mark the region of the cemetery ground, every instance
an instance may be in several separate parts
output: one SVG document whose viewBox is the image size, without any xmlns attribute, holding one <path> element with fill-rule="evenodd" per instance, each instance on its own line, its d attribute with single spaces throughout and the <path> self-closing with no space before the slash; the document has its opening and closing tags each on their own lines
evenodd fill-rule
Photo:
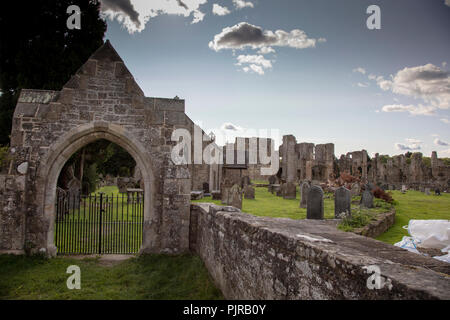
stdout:
<svg viewBox="0 0 450 320">
<path fill-rule="evenodd" d="M 396 212 L 394 225 L 389 230 L 375 239 L 391 244 L 401 241 L 402 237 L 408 235 L 408 231 L 402 227 L 408 224 L 410 219 L 450 219 L 450 194 L 442 192 L 441 196 L 437 196 L 432 192 L 430 196 L 422 192 L 410 190 L 403 194 L 399 190 L 390 191 L 394 200 L 393 205 Z M 298 187 L 296 199 L 284 199 L 268 192 L 266 187 L 255 187 L 255 199 L 247 199 L 243 198 L 242 212 L 260 216 L 279 218 L 302 219 L 306 218 L 306 208 L 299 208 L 300 198 Z M 369 210 L 365 209 L 359 211 L 359 203 L 360 197 L 352 197 L 352 212 L 355 216 L 355 212 L 365 214 L 369 216 L 390 211 L 391 205 L 379 199 L 375 198 L 374 203 L 375 208 Z M 334 199 L 332 193 L 324 193 L 324 215 L 325 219 L 334 219 Z M 205 197 L 200 200 L 194 200 L 191 202 L 210 202 L 218 205 L 222 205 L 221 200 L 212 200 L 211 197 Z M 255 183 L 264 183 L 264 181 L 259 181 Z"/>
</svg>

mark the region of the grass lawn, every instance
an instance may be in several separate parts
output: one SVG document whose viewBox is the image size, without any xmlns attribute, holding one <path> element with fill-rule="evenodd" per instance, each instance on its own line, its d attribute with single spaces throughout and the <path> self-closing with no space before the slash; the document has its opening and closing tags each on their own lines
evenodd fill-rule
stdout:
<svg viewBox="0 0 450 320">
<path fill-rule="evenodd" d="M 199 257 L 191 255 L 168 256 L 164 255 L 145 255 L 120 262 L 112 266 L 106 266 L 100 263 L 98 258 L 86 258 L 82 260 L 62 257 L 47 259 L 40 257 L 31 257 L 8 255 L 0 255 L 0 299 L 99 299 L 103 300 L 122 299 L 224 299 L 221 293 L 214 285 L 207 271 Z M 69 290 L 66 285 L 67 278 L 71 275 L 66 273 L 67 267 L 71 265 L 78 265 L 81 270 L 81 290 Z"/>
<path fill-rule="evenodd" d="M 299 208 L 300 200 L 299 191 L 297 190 L 297 199 L 284 199 L 268 192 L 267 187 L 257 187 L 255 190 L 255 199 L 243 199 L 243 206 L 242 211 L 248 213 L 258 216 L 297 219 L 306 219 L 306 208 Z M 327 192 L 324 196 L 324 213 L 325 219 L 334 219 L 334 202 L 333 195 Z M 385 212 L 388 210 L 385 202 L 378 199 L 375 199 L 374 203 L 376 207 L 368 211 L 372 212 Z M 194 200 L 191 202 L 210 202 L 218 205 L 222 205 L 221 200 L 212 200 L 211 197 L 205 197 L 200 200 Z M 360 206 L 357 204 L 352 204 L 352 210 L 357 210 Z M 360 197 L 355 197 L 351 200 L 359 203 Z"/>
<path fill-rule="evenodd" d="M 442 196 L 429 195 L 416 191 L 408 191 L 405 195 L 398 191 L 392 191 L 393 197 L 395 201 L 396 217 L 395 224 L 386 232 L 376 239 L 384 242 L 393 244 L 400 241 L 409 232 L 401 227 L 408 225 L 409 219 L 450 219 L 450 194 L 443 193 Z M 294 219 L 306 219 L 306 209 L 299 208 L 299 194 L 297 191 L 297 199 L 293 200 L 289 200 L 273 195 L 267 191 L 266 187 L 255 188 L 255 200 L 243 199 L 243 206 L 242 211 L 248 213 L 259 216 L 289 218 Z M 334 218 L 334 200 L 331 194 L 325 194 L 324 205 L 324 215 L 326 219 Z M 372 213 L 385 212 L 389 211 L 390 206 L 381 200 L 375 199 L 374 203 L 376 207 L 368 211 Z M 211 199 L 211 197 L 206 197 L 200 200 L 196 200 L 191 202 L 211 202 L 222 206 L 221 201 Z M 352 204 L 352 212 L 358 208 L 358 204 Z M 354 197 L 352 201 L 357 202 L 360 197 Z"/>
<path fill-rule="evenodd" d="M 410 219 L 426 220 L 431 219 L 450 219 L 450 194 L 444 193 L 440 196 L 435 196 L 434 194 L 428 195 L 418 191 L 408 191 L 404 194 L 399 191 L 391 191 L 396 202 L 396 216 L 395 224 L 386 232 L 376 239 L 393 244 L 400 241 L 402 237 L 408 235 L 408 231 L 402 228 L 403 226 L 408 225 Z"/>
</svg>

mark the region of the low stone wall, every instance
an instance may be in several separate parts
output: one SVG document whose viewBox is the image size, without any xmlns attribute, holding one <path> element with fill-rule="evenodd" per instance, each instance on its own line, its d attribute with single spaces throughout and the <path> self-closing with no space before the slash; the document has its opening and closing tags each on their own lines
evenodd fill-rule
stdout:
<svg viewBox="0 0 450 320">
<path fill-rule="evenodd" d="M 190 249 L 201 257 L 215 282 L 227 299 L 450 299 L 450 265 L 432 258 L 425 257 L 373 239 L 337 230 L 335 225 L 323 220 L 298 220 L 258 217 L 238 211 L 230 212 L 236 208 L 218 206 L 210 204 L 192 204 L 191 209 L 190 234 Z M 366 286 L 369 275 L 364 267 L 377 265 L 381 273 L 381 277 L 391 284 L 379 289 L 370 289 Z"/>
<path fill-rule="evenodd" d="M 388 230 L 395 222 L 395 208 L 392 211 L 378 215 L 376 220 L 371 222 L 366 226 L 362 228 L 355 229 L 353 232 L 357 234 L 362 235 L 368 237 L 375 238 L 379 236 Z"/>
</svg>

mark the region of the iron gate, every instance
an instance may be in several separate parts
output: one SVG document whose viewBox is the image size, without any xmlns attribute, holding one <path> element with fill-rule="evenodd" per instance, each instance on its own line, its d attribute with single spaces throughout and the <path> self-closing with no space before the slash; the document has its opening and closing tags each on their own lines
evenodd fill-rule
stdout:
<svg viewBox="0 0 450 320">
<path fill-rule="evenodd" d="M 107 195 L 103 193 L 87 195 L 88 196 L 63 193 L 57 194 L 55 230 L 55 243 L 59 254 L 130 254 L 138 252 L 142 242 L 144 210 L 144 201 L 143 194 L 135 192 L 126 194 Z"/>
</svg>

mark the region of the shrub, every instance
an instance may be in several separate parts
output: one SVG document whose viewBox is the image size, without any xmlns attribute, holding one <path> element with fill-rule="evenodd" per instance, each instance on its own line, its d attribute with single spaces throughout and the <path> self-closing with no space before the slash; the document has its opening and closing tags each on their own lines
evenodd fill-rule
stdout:
<svg viewBox="0 0 450 320">
<path fill-rule="evenodd" d="M 346 215 L 338 225 L 338 229 L 345 231 L 353 231 L 354 228 L 360 228 L 365 226 L 369 224 L 370 222 L 374 217 L 375 216 L 366 209 L 359 209 L 351 215 Z"/>
<path fill-rule="evenodd" d="M 392 203 L 393 201 L 392 195 L 390 192 L 386 192 L 382 189 L 378 187 L 376 187 L 372 192 L 375 198 L 378 198 L 383 200 L 389 203 Z"/>
</svg>

